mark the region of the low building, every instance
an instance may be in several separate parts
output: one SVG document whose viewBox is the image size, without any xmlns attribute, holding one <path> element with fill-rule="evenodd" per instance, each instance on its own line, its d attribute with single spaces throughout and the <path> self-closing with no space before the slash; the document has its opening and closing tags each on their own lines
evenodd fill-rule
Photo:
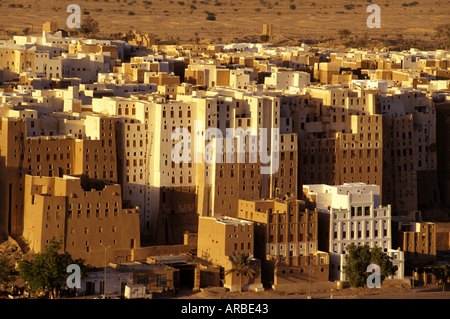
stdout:
<svg viewBox="0 0 450 319">
<path fill-rule="evenodd" d="M 132 261 L 134 262 L 116 263 L 110 263 L 111 267 L 119 271 L 126 273 L 132 272 L 132 284 L 142 284 L 147 287 L 147 290 L 151 292 L 160 292 L 165 291 L 179 287 L 179 270 L 169 266 L 161 264 L 151 264 L 144 262 Z"/>
<path fill-rule="evenodd" d="M 225 273 L 234 267 L 231 258 L 234 254 L 239 253 L 249 255 L 249 266 L 255 270 L 253 277 L 245 276 L 241 282 L 235 273 L 224 277 L 224 287 L 230 289 L 231 292 L 238 291 L 240 282 L 242 285 L 242 290 L 263 291 L 264 289 L 261 282 L 261 264 L 260 260 L 253 257 L 254 251 L 254 223 L 252 222 L 230 217 L 207 217 L 199 216 L 198 249 L 198 257 L 219 266 L 223 267 Z"/>
<path fill-rule="evenodd" d="M 436 257 L 437 253 L 436 249 L 437 241 L 437 228 L 435 223 L 423 221 L 422 216 L 420 211 L 414 211 L 408 216 L 392 216 L 392 225 L 393 247 L 399 247 L 405 254 L 405 262 L 408 272 L 415 268 L 436 263 Z"/>
<path fill-rule="evenodd" d="M 217 287 L 221 285 L 220 277 L 221 271 L 220 267 L 212 264 L 204 260 L 183 254 L 179 255 L 150 256 L 146 259 L 149 264 L 159 264 L 168 266 L 178 270 L 179 272 L 179 286 L 195 290 L 199 290 L 200 288 L 211 287 Z"/>
<path fill-rule="evenodd" d="M 92 268 L 87 270 L 88 278 L 81 278 L 80 285 L 81 287 L 77 289 L 78 296 L 83 295 L 87 296 L 90 295 L 101 295 L 105 294 L 105 268 L 98 267 L 100 268 Z M 121 271 L 108 266 L 106 269 L 106 294 L 111 295 L 123 295 L 125 291 L 125 286 L 133 284 L 133 275 L 132 271 Z"/>
</svg>

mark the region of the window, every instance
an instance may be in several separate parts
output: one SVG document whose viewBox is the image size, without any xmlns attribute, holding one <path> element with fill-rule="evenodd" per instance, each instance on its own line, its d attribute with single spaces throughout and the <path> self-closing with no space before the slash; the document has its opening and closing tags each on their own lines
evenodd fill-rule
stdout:
<svg viewBox="0 0 450 319">
<path fill-rule="evenodd" d="M 138 284 L 140 284 L 145 285 L 147 288 L 148 284 L 148 275 L 139 275 L 137 276 L 138 278 L 137 277 Z M 158 276 L 160 276 L 159 274 Z"/>
<path fill-rule="evenodd" d="M 157 287 L 166 287 L 167 285 L 167 275 L 163 274 L 164 275 L 157 275 Z"/>
</svg>

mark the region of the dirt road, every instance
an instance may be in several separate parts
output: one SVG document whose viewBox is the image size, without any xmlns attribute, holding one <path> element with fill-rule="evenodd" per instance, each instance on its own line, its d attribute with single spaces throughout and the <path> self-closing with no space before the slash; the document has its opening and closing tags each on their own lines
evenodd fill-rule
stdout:
<svg viewBox="0 0 450 319">
<path fill-rule="evenodd" d="M 441 286 L 434 285 L 430 285 L 425 287 L 416 287 L 412 288 L 406 287 L 384 287 L 380 289 L 366 289 L 365 294 L 362 289 L 349 288 L 336 291 L 327 291 L 311 292 L 312 299 L 450 299 L 450 289 L 447 287 L 444 293 Z M 214 289 L 203 289 L 203 291 L 195 292 L 185 289 L 181 289 L 175 297 L 170 293 L 154 294 L 154 299 L 307 299 L 308 293 L 283 293 L 275 291 L 269 288 L 262 292 L 249 292 L 235 293 L 218 291 Z"/>
</svg>

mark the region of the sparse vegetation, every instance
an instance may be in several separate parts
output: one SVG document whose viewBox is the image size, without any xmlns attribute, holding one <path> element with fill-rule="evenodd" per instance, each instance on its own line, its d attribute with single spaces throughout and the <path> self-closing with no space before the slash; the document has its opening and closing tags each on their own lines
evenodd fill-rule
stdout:
<svg viewBox="0 0 450 319">
<path fill-rule="evenodd" d="M 450 277 L 450 266 L 447 264 L 436 264 L 436 265 L 433 269 L 433 274 L 435 277 L 437 282 L 443 286 L 443 293 L 445 290 L 445 286 L 448 281 Z"/>
<path fill-rule="evenodd" d="M 16 278 L 17 277 L 16 272 L 14 267 L 14 263 L 13 265 L 8 258 L 4 257 L 5 258 L 0 258 L 0 286 L 6 286 L 13 282 Z"/>
<path fill-rule="evenodd" d="M 438 48 L 450 47 L 450 24 L 442 24 L 440 25 L 439 25 L 434 28 L 435 32 L 435 37 L 437 40 Z"/>
<path fill-rule="evenodd" d="M 264 42 L 268 42 L 270 38 L 269 35 L 261 35 L 260 38 L 261 41 Z"/>
<path fill-rule="evenodd" d="M 296 9 L 296 6 L 295 5 L 291 5 L 290 4 L 289 9 L 294 10 Z"/>
<path fill-rule="evenodd" d="M 420 3 L 416 1 L 413 2 L 409 3 L 402 3 L 402 7 L 406 7 L 410 6 L 411 7 L 416 6 Z"/>
<path fill-rule="evenodd" d="M 83 19 L 81 23 L 81 29 L 80 29 L 82 33 L 89 36 L 93 36 L 99 32 L 99 25 L 98 21 L 94 20 L 92 17 L 88 16 L 84 18 Z"/>
<path fill-rule="evenodd" d="M 211 12 L 206 11 L 205 13 L 207 13 L 207 15 L 206 20 L 215 21 L 216 19 L 216 14 Z"/>
<path fill-rule="evenodd" d="M 338 34 L 341 39 L 341 40 L 346 39 L 351 35 L 351 31 L 347 29 L 342 29 L 338 31 Z"/>
</svg>

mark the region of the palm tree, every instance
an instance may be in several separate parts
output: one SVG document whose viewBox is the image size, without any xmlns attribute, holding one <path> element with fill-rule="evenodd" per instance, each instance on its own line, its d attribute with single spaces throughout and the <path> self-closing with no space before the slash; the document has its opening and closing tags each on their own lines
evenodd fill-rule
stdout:
<svg viewBox="0 0 450 319">
<path fill-rule="evenodd" d="M 251 256 L 247 254 L 237 253 L 230 257 L 233 267 L 232 269 L 228 269 L 225 273 L 225 276 L 235 273 L 239 276 L 239 293 L 243 292 L 242 291 L 242 277 L 244 276 L 248 276 L 253 279 L 253 275 L 256 273 L 255 270 L 250 267 L 248 259 Z"/>
</svg>

